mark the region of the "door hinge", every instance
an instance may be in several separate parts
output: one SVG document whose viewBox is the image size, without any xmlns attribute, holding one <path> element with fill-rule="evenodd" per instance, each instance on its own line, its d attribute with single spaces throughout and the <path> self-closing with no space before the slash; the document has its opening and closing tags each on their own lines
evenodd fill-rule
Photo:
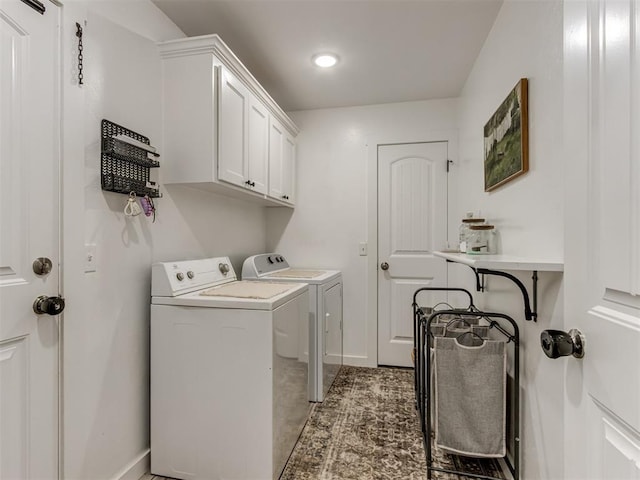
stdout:
<svg viewBox="0 0 640 480">
<path fill-rule="evenodd" d="M 450 168 L 451 164 L 455 163 L 451 160 L 447 160 L 446 167 L 446 172 L 448 173 L 450 172 Z"/>
</svg>

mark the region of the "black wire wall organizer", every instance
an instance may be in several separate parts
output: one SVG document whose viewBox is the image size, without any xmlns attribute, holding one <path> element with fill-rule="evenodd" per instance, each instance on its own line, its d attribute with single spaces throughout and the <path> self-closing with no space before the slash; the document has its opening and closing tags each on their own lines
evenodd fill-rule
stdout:
<svg viewBox="0 0 640 480">
<path fill-rule="evenodd" d="M 520 436 L 519 359 L 519 330 L 517 324 L 510 316 L 500 313 L 480 311 L 475 307 L 472 296 L 467 290 L 460 288 L 447 288 L 425 287 L 415 291 L 413 298 L 415 369 L 415 384 L 416 406 L 419 416 L 426 456 L 427 470 L 427 479 L 431 479 L 434 471 L 456 475 L 463 477 L 491 480 L 503 479 L 502 476 L 492 475 L 492 470 L 499 475 L 500 467 L 489 469 L 486 461 L 469 457 L 451 455 L 454 468 L 446 468 L 435 465 L 432 448 L 434 446 L 431 402 L 435 401 L 431 381 L 433 365 L 430 352 L 434 339 L 432 327 L 440 320 L 454 318 L 464 321 L 473 318 L 483 318 L 487 330 L 494 330 L 506 338 L 506 345 L 512 345 L 512 365 L 513 385 L 510 392 L 506 385 L 508 411 L 506 432 L 507 438 L 507 454 L 502 458 L 514 480 L 520 480 Z M 426 291 L 462 292 L 469 297 L 469 305 L 464 309 L 449 308 L 440 310 L 430 307 L 419 307 L 417 301 L 419 293 Z M 473 462 L 473 472 L 462 468 L 471 464 Z"/>
<path fill-rule="evenodd" d="M 150 169 L 160 167 L 159 161 L 155 160 L 159 155 L 147 137 L 107 120 L 103 119 L 101 123 L 101 184 L 102 190 L 130 195 L 133 191 L 138 197 L 147 196 L 151 198 L 158 198 L 162 196 L 155 182 L 150 181 Z"/>
</svg>

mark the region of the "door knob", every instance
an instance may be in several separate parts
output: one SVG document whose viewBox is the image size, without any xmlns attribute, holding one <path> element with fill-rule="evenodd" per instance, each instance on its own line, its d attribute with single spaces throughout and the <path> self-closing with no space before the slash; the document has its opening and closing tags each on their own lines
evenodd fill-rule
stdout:
<svg viewBox="0 0 640 480">
<path fill-rule="evenodd" d="M 32 268 L 35 274 L 41 276 L 46 275 L 50 273 L 53 267 L 52 262 L 49 258 L 43 257 L 39 257 L 32 263 Z"/>
<path fill-rule="evenodd" d="M 577 358 L 581 358 L 584 356 L 585 338 L 583 334 L 575 328 L 568 332 L 564 332 L 559 330 L 545 330 L 541 333 L 540 338 L 541 346 L 545 354 L 550 358 L 555 359 L 563 356 L 567 356 L 571 355 Z"/>
<path fill-rule="evenodd" d="M 65 305 L 65 300 L 59 296 L 55 297 L 51 297 L 43 295 L 36 298 L 33 305 L 33 309 L 36 314 L 40 315 L 45 314 L 53 316 L 58 315 L 64 311 Z"/>
<path fill-rule="evenodd" d="M 382 264 L 381 262 L 380 268 L 385 271 L 389 269 L 389 264 L 387 262 L 383 262 Z"/>
</svg>

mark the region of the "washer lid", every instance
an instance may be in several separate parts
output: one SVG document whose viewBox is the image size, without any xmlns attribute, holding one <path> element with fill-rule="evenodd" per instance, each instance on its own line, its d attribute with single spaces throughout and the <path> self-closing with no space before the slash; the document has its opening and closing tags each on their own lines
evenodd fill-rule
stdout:
<svg viewBox="0 0 640 480">
<path fill-rule="evenodd" d="M 300 284 L 279 283 L 275 283 L 255 281 L 238 281 L 223 285 L 211 288 L 201 292 L 200 295 L 204 296 L 219 297 L 232 297 L 258 299 L 268 299 L 284 293 Z"/>
<path fill-rule="evenodd" d="M 212 288 L 208 288 L 172 297 L 153 296 L 152 305 L 166 305 L 192 307 L 200 307 L 257 310 L 263 310 L 268 311 L 273 310 L 294 298 L 308 291 L 307 283 L 281 284 L 262 282 L 250 282 L 239 281 Z"/>
<path fill-rule="evenodd" d="M 307 270 L 290 268 L 286 270 L 272 273 L 268 276 L 274 277 L 291 278 L 303 278 L 312 279 L 323 275 L 327 272 L 323 270 Z"/>
<path fill-rule="evenodd" d="M 271 281 L 294 282 L 302 282 L 310 284 L 323 284 L 332 281 L 341 276 L 341 272 L 337 270 L 318 270 L 296 269 L 287 270 L 266 275 L 260 277 L 260 280 Z M 309 271 L 319 272 L 311 276 L 304 273 Z M 302 275 L 298 275 L 298 272 L 302 272 Z"/>
</svg>

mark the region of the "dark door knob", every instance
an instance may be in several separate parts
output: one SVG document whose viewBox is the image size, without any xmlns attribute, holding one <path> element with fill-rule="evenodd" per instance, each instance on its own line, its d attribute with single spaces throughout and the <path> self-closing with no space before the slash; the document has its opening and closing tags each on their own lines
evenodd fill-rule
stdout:
<svg viewBox="0 0 640 480">
<path fill-rule="evenodd" d="M 33 308 L 34 312 L 40 315 L 45 314 L 54 316 L 62 313 L 65 307 L 65 301 L 61 296 L 53 297 L 49 297 L 45 295 L 41 295 L 34 301 Z"/>
<path fill-rule="evenodd" d="M 48 258 L 44 257 L 40 257 L 33 261 L 32 267 L 35 274 L 41 276 L 49 274 L 52 270 L 53 264 L 52 266 L 52 261 Z"/>
<path fill-rule="evenodd" d="M 577 358 L 582 358 L 584 354 L 585 339 L 580 331 L 573 329 L 568 332 L 564 332 L 559 330 L 545 330 L 541 333 L 540 338 L 541 346 L 545 354 L 550 358 L 555 359 L 563 356 L 567 356 L 571 355 Z"/>
<path fill-rule="evenodd" d="M 381 262 L 380 268 L 385 271 L 389 269 L 389 264 L 387 262 L 383 262 L 382 264 Z"/>
</svg>

